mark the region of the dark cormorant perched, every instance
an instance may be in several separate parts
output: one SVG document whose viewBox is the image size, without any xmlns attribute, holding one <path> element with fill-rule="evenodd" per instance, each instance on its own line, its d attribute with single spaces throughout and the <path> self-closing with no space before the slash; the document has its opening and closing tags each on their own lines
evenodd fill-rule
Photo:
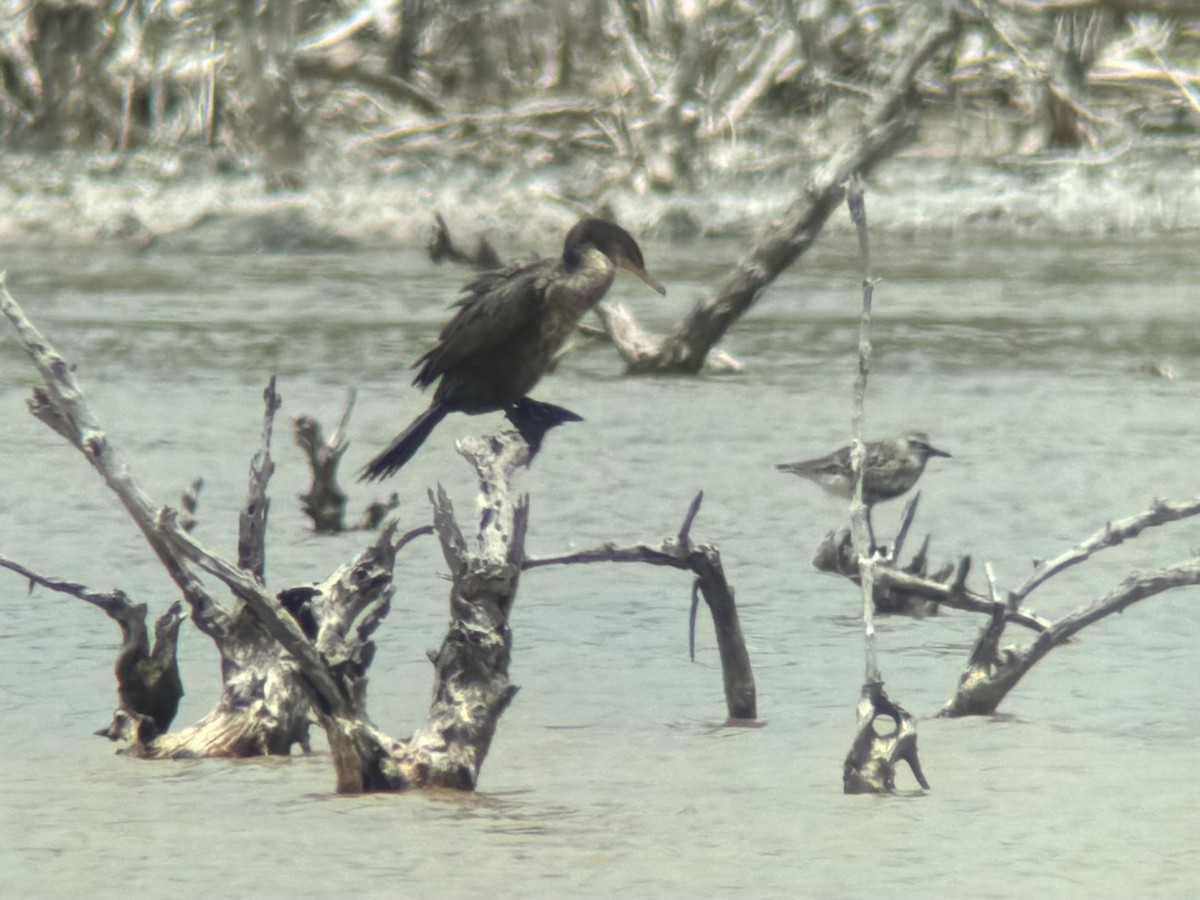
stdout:
<svg viewBox="0 0 1200 900">
<path fill-rule="evenodd" d="M 437 425 L 450 411 L 477 414 L 503 410 L 535 452 L 546 430 L 562 422 L 580 419 L 572 412 L 527 397 L 584 315 L 602 298 L 614 280 L 616 267 L 626 268 L 663 295 L 666 289 L 646 272 L 642 252 L 632 237 L 619 226 L 601 219 L 583 219 L 567 233 L 561 257 L 488 272 L 466 285 L 456 314 L 442 330 L 437 344 L 413 364 L 420 369 L 413 382 L 425 389 L 440 379 L 430 406 L 363 469 L 359 480 L 375 480 L 395 474 L 413 455 Z"/>
</svg>

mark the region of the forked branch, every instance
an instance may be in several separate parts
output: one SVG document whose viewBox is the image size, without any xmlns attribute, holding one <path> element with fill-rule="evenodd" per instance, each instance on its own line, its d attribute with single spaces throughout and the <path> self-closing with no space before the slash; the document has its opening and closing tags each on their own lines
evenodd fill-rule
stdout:
<svg viewBox="0 0 1200 900">
<path fill-rule="evenodd" d="M 740 724 L 757 719 L 755 682 L 739 620 L 733 592 L 726 579 L 717 548 L 709 544 L 694 544 L 689 536 L 704 495 L 700 491 L 690 504 L 677 535 L 656 546 L 641 544 L 619 546 L 614 541 L 592 550 L 525 560 L 524 568 L 529 569 L 548 566 L 587 563 L 641 563 L 675 568 L 692 572 L 694 576 L 689 632 L 694 632 L 697 598 L 702 596 L 712 615 L 722 665 L 728 716 L 731 722 Z M 694 648 L 694 635 L 690 643 Z"/>
</svg>

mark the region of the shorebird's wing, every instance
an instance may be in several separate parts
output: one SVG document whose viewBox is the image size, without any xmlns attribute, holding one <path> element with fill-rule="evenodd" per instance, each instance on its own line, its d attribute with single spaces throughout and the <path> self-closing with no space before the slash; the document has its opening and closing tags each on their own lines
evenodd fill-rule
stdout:
<svg viewBox="0 0 1200 900">
<path fill-rule="evenodd" d="M 467 359 L 503 344 L 515 333 L 536 319 L 542 313 L 546 292 L 547 277 L 554 264 L 554 260 L 542 260 L 534 263 L 510 267 L 483 274 L 464 287 L 464 296 L 453 304 L 459 310 L 442 330 L 437 344 L 412 365 L 420 369 L 413 383 L 426 387 Z"/>
</svg>

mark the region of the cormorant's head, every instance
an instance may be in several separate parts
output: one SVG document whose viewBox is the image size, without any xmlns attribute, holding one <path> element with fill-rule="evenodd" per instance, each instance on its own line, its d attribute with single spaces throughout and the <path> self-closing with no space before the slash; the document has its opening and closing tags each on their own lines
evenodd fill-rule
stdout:
<svg viewBox="0 0 1200 900">
<path fill-rule="evenodd" d="M 569 231 L 564 242 L 563 261 L 568 268 L 574 268 L 579 262 L 580 255 L 584 249 L 590 246 L 605 254 L 616 266 L 626 269 L 644 281 L 660 294 L 666 295 L 666 288 L 646 272 L 642 253 L 636 241 L 620 226 L 602 219 L 588 218 L 580 221 Z"/>
<path fill-rule="evenodd" d="M 906 435 L 904 440 L 912 451 L 918 453 L 923 459 L 927 459 L 932 456 L 951 457 L 950 453 L 935 447 L 929 443 L 929 438 L 927 434 L 923 432 L 911 432 Z"/>
</svg>

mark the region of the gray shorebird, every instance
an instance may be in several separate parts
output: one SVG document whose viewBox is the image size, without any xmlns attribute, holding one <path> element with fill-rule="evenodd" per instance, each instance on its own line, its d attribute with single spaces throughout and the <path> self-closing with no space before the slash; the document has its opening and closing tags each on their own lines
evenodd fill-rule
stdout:
<svg viewBox="0 0 1200 900">
<path fill-rule="evenodd" d="M 951 457 L 950 453 L 932 446 L 925 432 L 910 432 L 898 438 L 867 442 L 865 446 L 863 497 L 865 505 L 870 507 L 879 502 L 892 499 L 905 493 L 913 487 L 922 475 L 927 461 L 932 456 Z M 853 495 L 854 483 L 851 461 L 851 446 L 845 446 L 826 456 L 806 461 L 777 465 L 778 470 L 806 478 L 818 484 L 829 493 L 847 500 Z"/>
</svg>

